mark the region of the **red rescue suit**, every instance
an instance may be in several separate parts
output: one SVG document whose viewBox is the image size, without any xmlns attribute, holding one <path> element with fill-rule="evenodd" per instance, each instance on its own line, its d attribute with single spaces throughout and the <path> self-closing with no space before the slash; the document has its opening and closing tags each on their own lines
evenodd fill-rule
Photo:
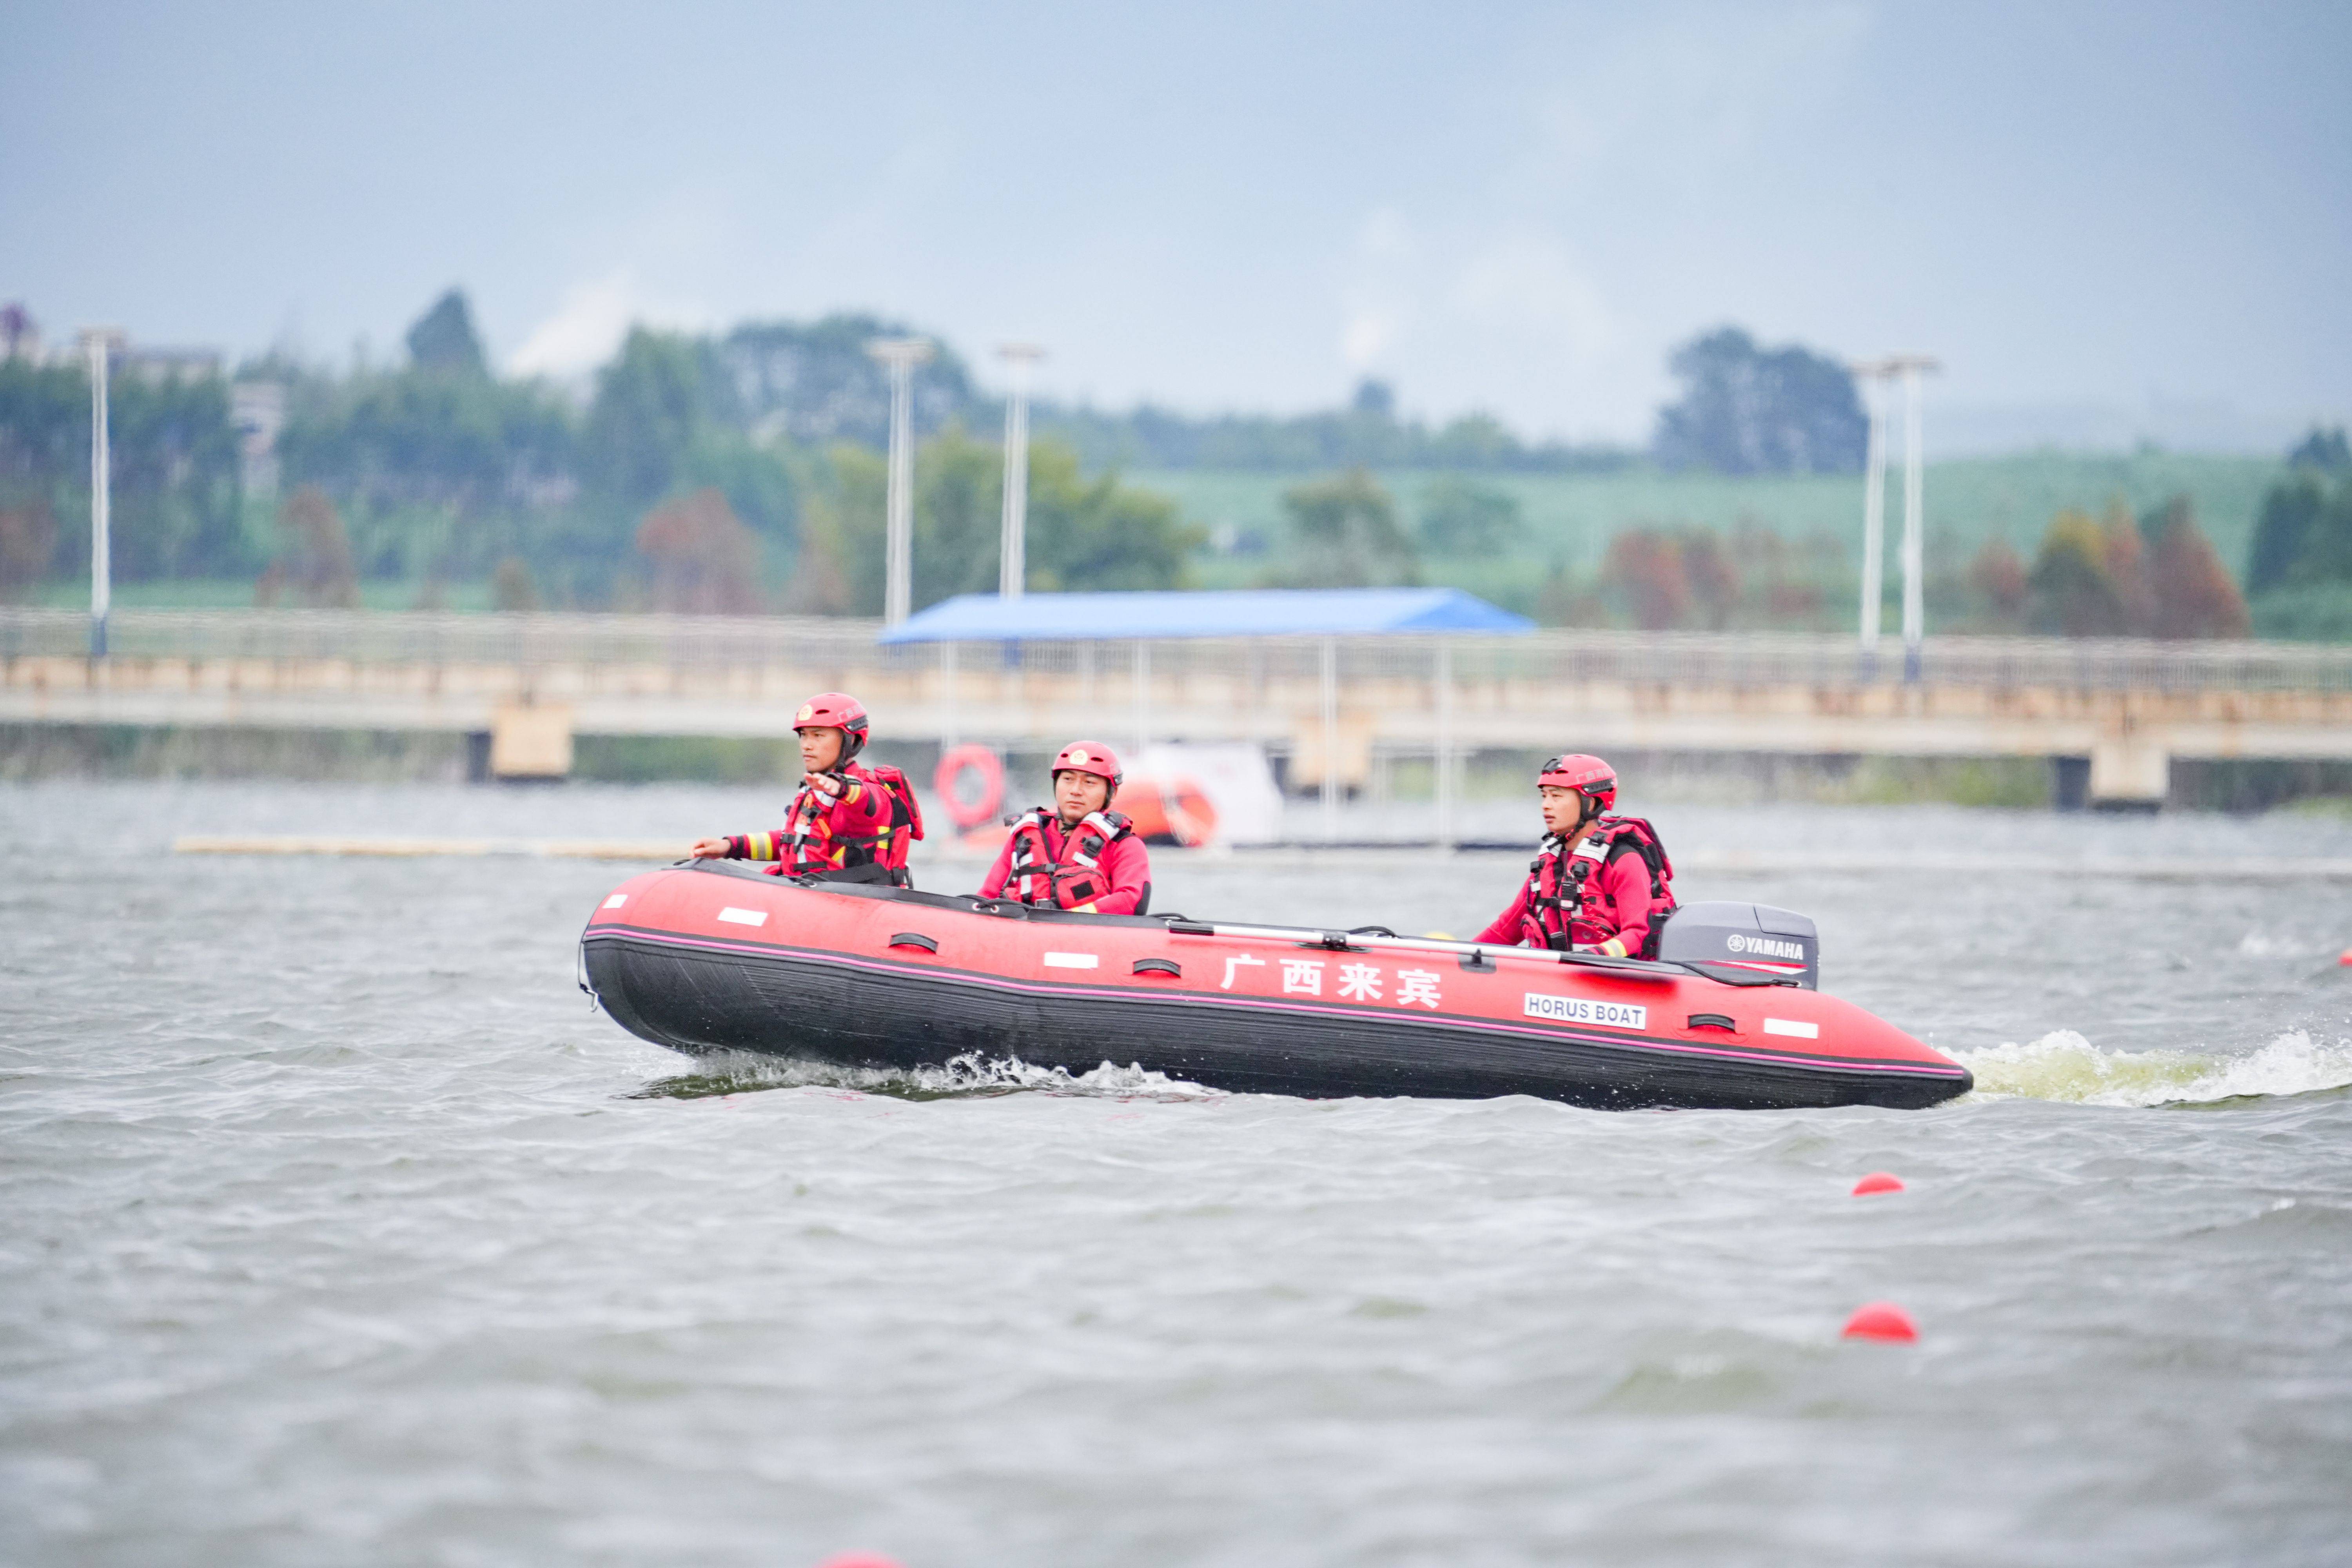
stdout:
<svg viewBox="0 0 2352 1568">
<path fill-rule="evenodd" d="M 730 836 L 727 858 L 779 862 L 772 874 L 795 876 L 903 860 L 903 854 L 895 856 L 893 800 L 890 789 L 874 771 L 854 762 L 824 776 L 841 787 L 836 795 L 804 782 L 793 798 L 784 826 L 768 833 Z"/>
<path fill-rule="evenodd" d="M 1676 908 L 1671 890 L 1672 867 L 1654 832 L 1644 819 L 1602 816 L 1565 855 L 1559 837 L 1548 837 L 1513 904 L 1475 939 L 1477 942 L 1556 948 L 1591 947 L 1616 956 L 1649 956 L 1654 952 L 1660 917 Z"/>
<path fill-rule="evenodd" d="M 1037 807 L 1020 818 L 982 887 L 979 896 L 989 899 L 1009 894 L 1024 902 L 1105 914 L 1135 913 L 1150 879 L 1149 852 L 1124 816 L 1104 810 L 1089 814 L 1073 829 L 1065 830 L 1057 813 Z"/>
</svg>

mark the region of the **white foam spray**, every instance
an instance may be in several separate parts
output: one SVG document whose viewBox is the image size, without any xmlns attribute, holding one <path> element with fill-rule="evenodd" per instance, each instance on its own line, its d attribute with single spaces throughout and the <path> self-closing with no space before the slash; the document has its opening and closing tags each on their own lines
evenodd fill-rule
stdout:
<svg viewBox="0 0 2352 1568">
<path fill-rule="evenodd" d="M 963 1095 L 982 1095 L 1023 1090 L 1120 1099 L 1192 1100 L 1219 1097 L 1223 1092 L 1131 1064 L 1122 1067 L 1106 1060 L 1096 1068 L 1075 1076 L 1064 1068 L 1039 1067 L 1013 1058 L 986 1058 L 971 1053 L 909 1069 L 856 1068 L 741 1053 L 717 1053 L 703 1058 L 697 1071 L 651 1086 L 646 1095 L 685 1098 L 792 1088 L 828 1088 L 919 1099 Z"/>
<path fill-rule="evenodd" d="M 2287 1031 L 2254 1051 L 2240 1057 L 2179 1050 L 2119 1051 L 2098 1047 L 2074 1030 L 2057 1030 L 2032 1041 L 1949 1053 L 1975 1075 L 1977 1094 L 2095 1105 L 2127 1107 L 2205 1103 L 2242 1097 L 2303 1094 L 2352 1085 L 2352 1043 L 2316 1043 L 2305 1030 Z"/>
</svg>

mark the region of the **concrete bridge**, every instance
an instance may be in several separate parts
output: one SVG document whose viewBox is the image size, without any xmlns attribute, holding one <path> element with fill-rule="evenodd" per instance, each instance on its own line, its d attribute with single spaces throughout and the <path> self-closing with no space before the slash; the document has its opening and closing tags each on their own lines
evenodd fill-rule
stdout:
<svg viewBox="0 0 2352 1568">
<path fill-rule="evenodd" d="M 1905 684 L 1892 642 L 1867 667 L 1849 637 L 1554 631 L 1520 635 L 877 647 L 875 622 L 826 619 L 296 611 L 117 611 L 109 658 L 87 658 L 87 619 L 70 611 L 0 610 L 0 722 L 453 731 L 485 737 L 489 771 L 509 777 L 563 773 L 574 735 L 784 736 L 802 697 L 829 687 L 856 690 L 892 738 L 1044 747 L 1076 733 L 1118 740 L 1252 740 L 1286 760 L 1293 784 L 1360 783 L 1376 757 L 1456 757 L 1491 748 L 2053 758 L 2068 761 L 2095 803 L 2160 802 L 2171 758 L 2352 759 L 2352 647 L 2265 644 L 1929 637 L 1918 682 Z"/>
</svg>

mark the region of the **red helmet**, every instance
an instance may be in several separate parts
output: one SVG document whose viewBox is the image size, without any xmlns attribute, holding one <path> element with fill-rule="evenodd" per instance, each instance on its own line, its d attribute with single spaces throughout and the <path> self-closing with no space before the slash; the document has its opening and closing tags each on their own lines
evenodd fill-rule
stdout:
<svg viewBox="0 0 2352 1568">
<path fill-rule="evenodd" d="M 1102 778 L 1108 782 L 1111 796 L 1116 796 L 1123 781 L 1123 773 L 1115 754 L 1107 747 L 1097 742 L 1080 741 L 1066 746 L 1055 758 L 1050 773 L 1056 775 L 1063 771 L 1076 771 Z"/>
<path fill-rule="evenodd" d="M 1538 785 L 1573 789 L 1585 796 L 1594 811 L 1605 811 L 1614 804 L 1618 781 L 1612 768 L 1604 760 L 1587 754 L 1570 753 L 1555 756 L 1543 763 L 1539 774 Z"/>
<path fill-rule="evenodd" d="M 824 692 L 808 699 L 797 710 L 793 727 L 796 732 L 803 729 L 825 727 L 840 729 L 845 738 L 843 752 L 836 765 L 846 764 L 864 746 L 868 737 L 869 721 L 866 711 L 855 697 L 840 692 Z"/>
</svg>

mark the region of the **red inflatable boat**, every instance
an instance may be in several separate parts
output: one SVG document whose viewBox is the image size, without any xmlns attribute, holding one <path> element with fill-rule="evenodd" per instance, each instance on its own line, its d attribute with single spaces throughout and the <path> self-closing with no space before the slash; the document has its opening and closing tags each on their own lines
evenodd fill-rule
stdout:
<svg viewBox="0 0 2352 1568">
<path fill-rule="evenodd" d="M 1810 920 L 1763 905 L 1705 903 L 1674 915 L 1657 963 L 1398 937 L 1383 931 L 1327 931 L 1192 921 L 1181 916 L 1094 916 L 876 886 L 802 883 L 766 875 L 749 862 L 708 861 L 655 871 L 625 883 L 596 910 L 581 941 L 584 984 L 616 1021 L 644 1038 L 687 1052 L 747 1050 L 856 1067 L 910 1068 L 971 1054 L 1083 1073 L 1110 1060 L 1226 1089 L 1317 1097 L 1533 1095 L 1596 1108 L 1928 1106 L 1969 1089 L 1968 1070 L 1867 1012 L 1811 988 L 1819 953 Z"/>
</svg>

